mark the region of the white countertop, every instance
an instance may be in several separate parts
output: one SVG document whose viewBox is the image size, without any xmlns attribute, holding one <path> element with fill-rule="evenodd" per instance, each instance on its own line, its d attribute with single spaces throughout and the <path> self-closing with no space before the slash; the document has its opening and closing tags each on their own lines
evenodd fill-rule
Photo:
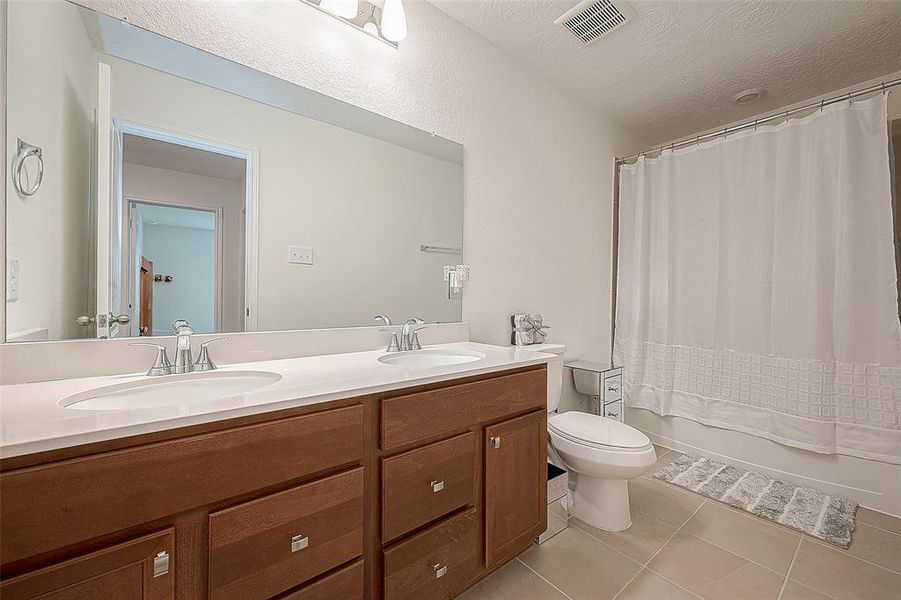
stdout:
<svg viewBox="0 0 901 600">
<path fill-rule="evenodd" d="M 5 458 L 135 435 L 331 401 L 355 396 L 382 392 L 544 363 L 553 356 L 522 348 L 493 346 L 471 342 L 459 342 L 428 347 L 474 351 L 485 354 L 485 358 L 470 363 L 414 369 L 380 363 L 378 359 L 385 351 L 372 351 L 236 364 L 218 367 L 222 371 L 266 371 L 282 375 L 280 380 L 258 390 L 227 398 L 189 404 L 137 409 L 84 411 L 61 407 L 60 401 L 73 394 L 110 385 L 153 379 L 141 374 L 105 376 L 0 386 L 0 456 Z"/>
</svg>

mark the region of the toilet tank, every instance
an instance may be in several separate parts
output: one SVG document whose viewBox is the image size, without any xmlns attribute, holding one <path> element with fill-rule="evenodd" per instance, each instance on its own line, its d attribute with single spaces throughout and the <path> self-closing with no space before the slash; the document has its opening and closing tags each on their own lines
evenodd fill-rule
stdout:
<svg viewBox="0 0 901 600">
<path fill-rule="evenodd" d="M 561 344 L 554 344 L 546 343 L 544 344 L 536 344 L 519 347 L 525 350 L 541 352 L 554 355 L 547 363 L 547 411 L 550 412 L 556 411 L 560 403 L 562 391 L 563 371 L 564 355 L 566 347 Z"/>
</svg>

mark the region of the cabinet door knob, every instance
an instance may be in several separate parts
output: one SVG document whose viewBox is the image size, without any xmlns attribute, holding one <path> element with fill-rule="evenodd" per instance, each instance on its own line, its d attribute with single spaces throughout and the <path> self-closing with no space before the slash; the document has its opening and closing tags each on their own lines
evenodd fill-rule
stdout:
<svg viewBox="0 0 901 600">
<path fill-rule="evenodd" d="M 490 438 L 490 442 L 493 448 L 497 449 L 500 448 L 501 444 L 501 440 L 500 436 L 491 436 Z"/>
<path fill-rule="evenodd" d="M 301 535 L 296 535 L 291 538 L 291 553 L 296 552 L 305 548 L 309 546 L 308 537 Z"/>
<path fill-rule="evenodd" d="M 156 554 L 153 560 L 153 578 L 165 575 L 169 572 L 169 557 L 168 552 L 164 550 Z"/>
<path fill-rule="evenodd" d="M 435 481 L 431 481 L 430 486 L 433 493 L 439 492 L 439 491 L 443 490 L 445 486 L 444 481 L 440 481 L 434 480 Z"/>
<path fill-rule="evenodd" d="M 434 571 L 436 579 L 441 577 L 445 575 L 447 571 L 447 566 L 439 563 L 432 566 Z"/>
</svg>

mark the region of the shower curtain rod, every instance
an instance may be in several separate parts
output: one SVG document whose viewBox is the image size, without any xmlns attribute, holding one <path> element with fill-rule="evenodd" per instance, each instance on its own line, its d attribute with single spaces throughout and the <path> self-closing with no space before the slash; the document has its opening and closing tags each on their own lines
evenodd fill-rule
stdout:
<svg viewBox="0 0 901 600">
<path fill-rule="evenodd" d="M 787 117 L 792 114 L 826 106 L 879 91 L 886 92 L 891 88 L 901 85 L 901 78 L 889 81 L 885 81 L 869 87 L 781 112 L 766 118 L 753 120 L 734 126 L 658 147 L 621 158 L 616 159 L 615 164 L 620 165 L 639 157 L 669 149 L 674 149 L 688 146 L 746 129 L 774 120 Z"/>
</svg>

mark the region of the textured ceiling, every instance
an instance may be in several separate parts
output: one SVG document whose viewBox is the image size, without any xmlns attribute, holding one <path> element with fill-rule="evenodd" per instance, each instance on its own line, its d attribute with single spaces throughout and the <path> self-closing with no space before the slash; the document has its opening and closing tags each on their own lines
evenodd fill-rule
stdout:
<svg viewBox="0 0 901 600">
<path fill-rule="evenodd" d="M 666 142 L 901 70 L 901 0 L 675 1 L 631 1 L 637 17 L 621 28 L 587 46 L 562 27 L 552 21 L 576 4 L 578 0 L 430 0 L 434 5 L 646 139 L 652 143 Z M 740 107 L 730 101 L 737 92 L 752 87 L 764 87 L 768 94 L 755 104 Z"/>
</svg>

